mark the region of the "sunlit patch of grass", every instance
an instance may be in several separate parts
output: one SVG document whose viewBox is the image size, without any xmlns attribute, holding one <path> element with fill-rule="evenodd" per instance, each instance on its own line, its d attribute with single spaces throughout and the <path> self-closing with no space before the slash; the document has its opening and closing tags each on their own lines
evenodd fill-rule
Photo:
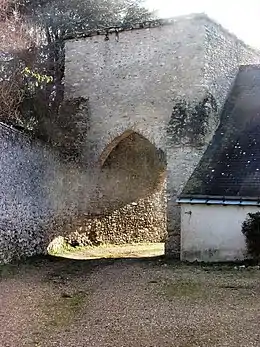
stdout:
<svg viewBox="0 0 260 347">
<path fill-rule="evenodd" d="M 76 249 L 80 249 L 82 247 L 73 247 L 69 244 L 67 243 L 63 237 L 58 237 L 52 241 L 48 247 L 48 254 L 54 256 L 56 256 L 62 253 L 67 253 L 75 251 Z"/>
<path fill-rule="evenodd" d="M 164 243 L 137 243 L 133 244 L 126 244 L 120 245 L 106 244 L 98 246 L 74 247 L 68 245 L 51 254 L 56 256 L 74 259 L 95 259 L 104 258 L 108 259 L 113 258 L 134 258 L 147 257 L 160 256 L 164 254 Z"/>
</svg>

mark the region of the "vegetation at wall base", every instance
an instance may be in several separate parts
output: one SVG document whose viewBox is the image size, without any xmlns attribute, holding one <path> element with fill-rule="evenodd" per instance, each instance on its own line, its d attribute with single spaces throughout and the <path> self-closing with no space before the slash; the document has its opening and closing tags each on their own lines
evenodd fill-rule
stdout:
<svg viewBox="0 0 260 347">
<path fill-rule="evenodd" d="M 245 221 L 243 222 L 242 227 L 242 233 L 244 234 L 247 247 L 247 249 L 248 255 L 257 261 L 260 261 L 260 212 L 255 212 L 257 213 L 249 213 Z"/>
</svg>

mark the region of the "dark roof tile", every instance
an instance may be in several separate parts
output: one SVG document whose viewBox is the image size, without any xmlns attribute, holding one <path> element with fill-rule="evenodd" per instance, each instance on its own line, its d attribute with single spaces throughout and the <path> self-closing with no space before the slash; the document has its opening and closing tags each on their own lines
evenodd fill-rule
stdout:
<svg viewBox="0 0 260 347">
<path fill-rule="evenodd" d="M 224 106 L 221 118 L 221 123 L 214 136 L 209 146 L 185 187 L 180 197 L 195 197 L 199 196 L 222 197 L 229 197 L 244 198 L 242 197 L 256 198 L 260 197 L 260 66 L 256 65 L 248 65 L 241 67 L 235 80 L 235 82 Z"/>
</svg>

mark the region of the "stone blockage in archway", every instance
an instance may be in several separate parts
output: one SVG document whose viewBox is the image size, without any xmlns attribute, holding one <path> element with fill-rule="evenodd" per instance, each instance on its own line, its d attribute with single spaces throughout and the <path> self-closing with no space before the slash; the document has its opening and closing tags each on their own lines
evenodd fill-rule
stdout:
<svg viewBox="0 0 260 347">
<path fill-rule="evenodd" d="M 127 131 L 108 145 L 103 152 L 100 159 L 100 170 L 95 201 L 96 207 L 93 217 L 86 220 L 80 230 L 70 237 L 71 242 L 82 245 L 90 243 L 94 244 L 101 243 L 113 243 L 117 244 L 139 242 L 161 242 L 165 241 L 166 235 L 166 162 L 164 153 L 156 148 L 151 142 L 141 135 L 132 131 Z"/>
</svg>

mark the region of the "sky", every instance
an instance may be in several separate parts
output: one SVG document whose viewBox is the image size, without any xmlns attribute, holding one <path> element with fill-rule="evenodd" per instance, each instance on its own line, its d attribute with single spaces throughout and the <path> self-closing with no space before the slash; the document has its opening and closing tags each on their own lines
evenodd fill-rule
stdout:
<svg viewBox="0 0 260 347">
<path fill-rule="evenodd" d="M 145 0 L 146 6 L 151 10 L 158 10 L 158 14 L 160 18 L 166 18 L 193 13 L 206 13 L 211 18 L 215 20 L 246 43 L 256 48 L 260 48 L 260 0 Z"/>
</svg>

